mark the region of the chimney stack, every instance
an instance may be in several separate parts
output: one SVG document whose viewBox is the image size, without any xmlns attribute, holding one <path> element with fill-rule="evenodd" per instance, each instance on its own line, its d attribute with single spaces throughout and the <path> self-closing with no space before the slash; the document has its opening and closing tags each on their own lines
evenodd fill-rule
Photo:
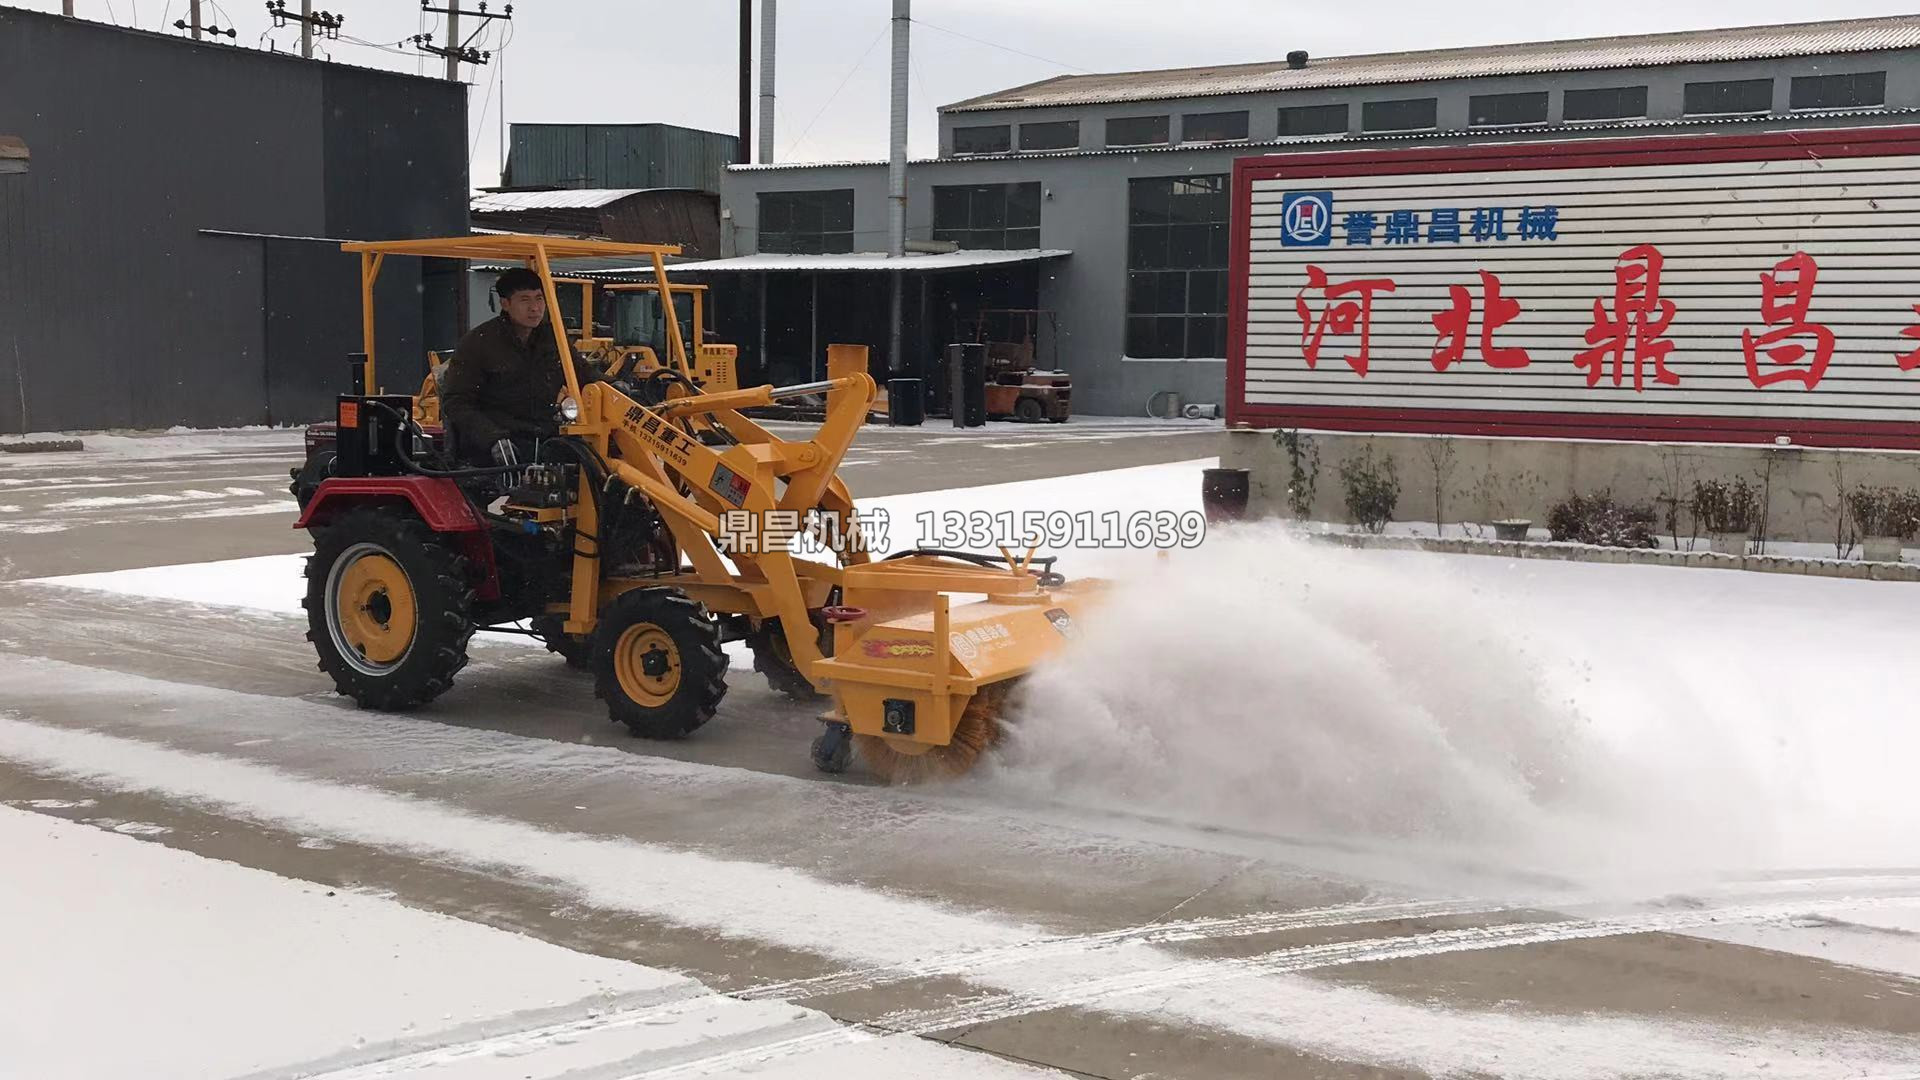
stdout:
<svg viewBox="0 0 1920 1080">
<path fill-rule="evenodd" d="M 1309 54 L 1306 50 L 1295 50 L 1287 53 L 1287 62 L 1290 69 L 1299 70 L 1304 69 L 1308 66 Z"/>
</svg>

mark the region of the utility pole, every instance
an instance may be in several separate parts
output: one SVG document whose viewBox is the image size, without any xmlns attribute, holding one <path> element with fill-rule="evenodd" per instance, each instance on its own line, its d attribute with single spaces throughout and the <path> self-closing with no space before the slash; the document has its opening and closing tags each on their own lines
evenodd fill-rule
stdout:
<svg viewBox="0 0 1920 1080">
<path fill-rule="evenodd" d="M 421 11 L 445 15 L 448 21 L 445 46 L 434 46 L 425 35 L 415 35 L 410 39 L 421 51 L 444 57 L 446 61 L 446 80 L 459 81 L 461 63 L 484 64 L 490 60 L 492 54 L 471 47 L 470 43 L 486 25 L 489 20 L 498 19 L 511 20 L 513 13 L 513 4 L 506 5 L 501 13 L 489 12 L 486 0 L 481 0 L 476 10 L 463 10 L 455 0 L 446 8 L 431 7 L 431 0 L 421 0 Z M 464 41 L 460 40 L 459 29 L 461 16 L 473 16 L 479 20 L 478 28 Z"/>
<path fill-rule="evenodd" d="M 899 260 L 905 257 L 909 58 L 911 17 L 909 0 L 893 0 L 890 114 L 888 186 L 888 256 L 894 263 L 891 292 L 888 363 L 890 371 L 897 374 L 906 369 L 901 358 L 904 272 Z"/>
<path fill-rule="evenodd" d="M 288 0 L 267 0 L 266 7 L 275 30 L 282 28 L 289 22 L 299 22 L 301 29 L 301 55 L 305 58 L 312 59 L 313 32 L 316 28 L 328 39 L 337 40 L 344 21 L 344 15 L 338 15 L 324 10 L 317 13 L 312 10 L 312 0 L 301 0 L 301 11 L 297 14 L 287 11 Z"/>
<path fill-rule="evenodd" d="M 190 23 L 192 39 L 197 41 L 201 39 L 202 31 L 201 0 L 191 0 L 190 7 Z"/>
<path fill-rule="evenodd" d="M 459 82 L 459 23 L 461 14 L 457 1 L 446 10 L 447 17 L 446 50 L 446 80 Z"/>
<path fill-rule="evenodd" d="M 753 0 L 740 0 L 738 20 L 739 45 L 738 52 L 738 141 L 736 152 L 736 164 L 746 164 L 752 161 L 752 20 Z"/>
<path fill-rule="evenodd" d="M 74 17 L 74 0 L 63 0 L 63 15 L 70 17 Z"/>
</svg>

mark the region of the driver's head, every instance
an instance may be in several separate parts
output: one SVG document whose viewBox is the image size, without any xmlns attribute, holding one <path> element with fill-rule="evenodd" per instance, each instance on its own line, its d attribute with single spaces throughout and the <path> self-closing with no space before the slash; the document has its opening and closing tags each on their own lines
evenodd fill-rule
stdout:
<svg viewBox="0 0 1920 1080">
<path fill-rule="evenodd" d="M 500 301 L 502 311 L 513 324 L 524 329 L 537 329 L 546 319 L 546 301 L 544 289 L 539 276 L 530 269 L 514 268 L 501 273 L 494 286 Z"/>
</svg>

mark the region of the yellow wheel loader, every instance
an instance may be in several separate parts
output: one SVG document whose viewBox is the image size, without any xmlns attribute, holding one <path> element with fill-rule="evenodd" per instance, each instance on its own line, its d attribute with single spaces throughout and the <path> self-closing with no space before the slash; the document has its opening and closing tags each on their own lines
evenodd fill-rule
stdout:
<svg viewBox="0 0 1920 1080">
<path fill-rule="evenodd" d="M 591 665 L 611 719 L 648 738 L 684 738 L 714 716 L 726 691 L 727 641 L 747 641 L 777 690 L 831 700 L 812 758 L 824 771 L 844 770 L 856 748 L 875 773 L 896 780 L 963 772 L 994 739 L 1008 687 L 1067 642 L 1087 587 L 1073 588 L 1032 554 L 907 551 L 876 561 L 865 548 L 852 496 L 836 472 L 877 394 L 863 346 L 832 346 L 824 382 L 710 391 L 677 372 L 635 384 L 577 383 L 565 330 L 554 330 L 566 386 L 553 406 L 556 435 L 540 440 L 531 459 L 507 465 L 462 463 L 452 452 L 454 434 L 418 423 L 412 395 L 382 393 L 374 348 L 372 288 L 385 255 L 522 261 L 541 277 L 550 310 L 558 310 L 552 259 L 613 254 L 650 260 L 661 295 L 671 295 L 663 260 L 678 248 L 513 234 L 342 245 L 362 258 L 364 353 L 352 391 L 338 397 L 333 458 L 305 500 L 299 523 L 315 540 L 307 571 L 309 638 L 338 691 L 371 709 L 402 710 L 424 705 L 451 688 L 476 630 L 532 631 Z M 779 438 L 739 411 L 807 395 L 825 397 L 825 421 L 804 441 Z M 665 323 L 673 355 L 685 356 L 676 319 Z"/>
</svg>

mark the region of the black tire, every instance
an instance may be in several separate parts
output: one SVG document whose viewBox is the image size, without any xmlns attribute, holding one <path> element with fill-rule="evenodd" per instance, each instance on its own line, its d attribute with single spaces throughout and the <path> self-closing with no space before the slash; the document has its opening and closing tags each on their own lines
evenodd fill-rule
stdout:
<svg viewBox="0 0 1920 1080">
<path fill-rule="evenodd" d="M 853 739 L 848 725 L 843 722 L 829 722 L 811 744 L 810 757 L 817 770 L 831 774 L 844 773 L 851 763 L 853 752 Z"/>
<path fill-rule="evenodd" d="M 725 676 L 730 661 L 721 646 L 720 628 L 700 604 L 673 588 L 638 589 L 621 595 L 602 613 L 594 640 L 596 693 L 608 706 L 611 719 L 626 726 L 636 737 L 678 740 L 711 720 L 727 689 Z"/>
<path fill-rule="evenodd" d="M 813 703 L 825 698 L 798 669 L 794 662 L 780 620 L 776 617 L 765 620 L 745 638 L 753 654 L 754 670 L 764 676 L 771 689 L 798 703 Z M 831 654 L 831 628 L 821 628 L 820 640 L 823 653 Z"/>
<path fill-rule="evenodd" d="M 563 658 L 569 667 L 582 670 L 591 670 L 593 666 L 593 642 L 589 639 L 568 635 L 564 630 L 564 618 L 556 615 L 547 615 L 534 618 L 529 627 L 544 643 L 547 650 Z"/>
<path fill-rule="evenodd" d="M 1069 416 L 1065 414 L 1060 415 L 1054 416 L 1048 418 L 1049 422 L 1058 424 L 1068 422 Z"/>
<path fill-rule="evenodd" d="M 1029 423 L 1039 422 L 1044 419 L 1045 409 L 1039 399 L 1031 397 L 1022 397 L 1016 400 L 1014 415 L 1019 421 Z"/>
<path fill-rule="evenodd" d="M 337 455 L 333 449 L 317 450 L 299 469 L 294 470 L 289 490 L 303 510 L 322 481 L 332 474 Z"/>
<path fill-rule="evenodd" d="M 404 711 L 426 704 L 448 690 L 467 661 L 467 645 L 474 631 L 471 613 L 474 598 L 466 560 L 407 511 L 367 508 L 348 511 L 315 536 L 315 552 L 306 565 L 309 638 L 316 650 L 319 668 L 331 677 L 337 691 L 366 709 Z"/>
</svg>

